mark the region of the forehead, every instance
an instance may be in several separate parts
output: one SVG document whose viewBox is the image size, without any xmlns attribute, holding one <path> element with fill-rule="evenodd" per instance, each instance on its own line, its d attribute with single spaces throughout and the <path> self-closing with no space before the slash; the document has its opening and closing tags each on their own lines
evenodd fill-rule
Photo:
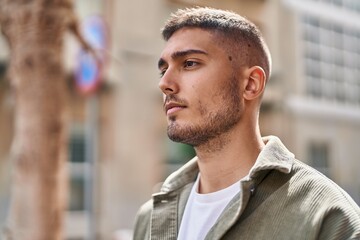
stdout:
<svg viewBox="0 0 360 240">
<path fill-rule="evenodd" d="M 216 38 L 213 34 L 206 30 L 198 28 L 186 28 L 188 27 L 177 30 L 166 43 L 164 48 L 161 54 L 161 58 L 165 59 L 171 56 L 172 53 L 191 49 L 195 49 L 204 51 L 208 53 L 209 55 L 216 54 L 224 51 L 220 47 Z"/>
</svg>

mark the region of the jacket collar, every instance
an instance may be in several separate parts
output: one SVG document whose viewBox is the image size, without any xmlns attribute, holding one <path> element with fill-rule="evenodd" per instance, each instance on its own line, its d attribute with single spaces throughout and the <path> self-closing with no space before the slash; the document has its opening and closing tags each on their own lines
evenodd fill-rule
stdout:
<svg viewBox="0 0 360 240">
<path fill-rule="evenodd" d="M 248 176 L 248 180 L 255 178 L 261 172 L 268 170 L 276 170 L 287 174 L 291 172 L 291 169 L 295 158 L 293 153 L 290 152 L 284 145 L 278 137 L 274 136 L 263 137 L 263 140 L 266 145 L 260 153 L 254 165 L 251 169 Z M 165 193 L 174 191 L 190 183 L 195 181 L 196 178 L 199 171 L 197 163 L 198 158 L 196 156 L 188 162 L 179 169 L 170 175 L 165 181 L 161 188 L 160 192 Z"/>
<path fill-rule="evenodd" d="M 265 146 L 259 155 L 254 165 L 251 169 L 249 173 L 249 179 L 255 178 L 258 173 L 265 170 L 276 170 L 287 174 L 291 172 L 291 169 L 295 158 L 294 154 L 289 151 L 284 145 L 278 137 L 272 136 L 268 136 L 262 138 L 265 144 Z"/>
</svg>

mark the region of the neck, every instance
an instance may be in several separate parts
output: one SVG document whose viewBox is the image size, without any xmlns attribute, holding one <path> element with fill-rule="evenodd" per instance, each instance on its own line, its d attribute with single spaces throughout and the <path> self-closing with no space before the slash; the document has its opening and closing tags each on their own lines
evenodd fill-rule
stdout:
<svg viewBox="0 0 360 240">
<path fill-rule="evenodd" d="M 195 147 L 198 159 L 198 163 L 200 171 L 200 176 L 199 193 L 208 193 L 218 191 L 229 186 L 243 178 L 247 175 L 254 164 L 258 156 L 264 145 L 258 126 L 256 121 L 256 124 L 244 124 L 236 126 L 232 131 L 226 133 L 216 138 L 212 139 L 205 144 Z"/>
</svg>

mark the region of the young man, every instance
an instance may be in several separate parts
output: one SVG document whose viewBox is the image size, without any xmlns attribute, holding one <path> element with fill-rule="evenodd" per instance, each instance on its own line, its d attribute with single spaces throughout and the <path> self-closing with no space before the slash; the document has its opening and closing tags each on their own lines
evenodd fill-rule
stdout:
<svg viewBox="0 0 360 240">
<path fill-rule="evenodd" d="M 335 239 L 360 239 L 360 210 L 354 201 L 337 185 L 315 170 L 295 159 L 293 154 L 289 152 L 277 137 L 272 136 L 262 138 L 259 131 L 258 118 L 261 100 L 271 70 L 271 58 L 267 47 L 259 31 L 254 24 L 235 13 L 207 8 L 195 8 L 177 11 L 167 23 L 162 33 L 166 43 L 158 64 L 161 73 L 160 88 L 164 94 L 164 108 L 168 122 L 167 132 L 170 139 L 194 146 L 197 156 L 166 179 L 159 193 L 154 194 L 151 200 L 140 209 L 135 226 L 134 239 L 178 239 L 182 240 L 215 239 Z"/>
</svg>

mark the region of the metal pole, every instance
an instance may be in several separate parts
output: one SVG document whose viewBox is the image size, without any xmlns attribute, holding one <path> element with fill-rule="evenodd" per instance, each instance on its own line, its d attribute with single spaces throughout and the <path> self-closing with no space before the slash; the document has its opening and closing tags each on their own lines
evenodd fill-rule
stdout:
<svg viewBox="0 0 360 240">
<path fill-rule="evenodd" d="M 86 171 L 85 194 L 85 205 L 86 213 L 88 217 L 88 233 L 87 240 L 95 240 L 97 235 L 96 208 L 96 195 L 97 197 L 96 190 L 97 170 L 98 146 L 98 98 L 96 93 L 88 98 L 86 102 L 86 135 L 85 156 L 87 165 Z"/>
</svg>

